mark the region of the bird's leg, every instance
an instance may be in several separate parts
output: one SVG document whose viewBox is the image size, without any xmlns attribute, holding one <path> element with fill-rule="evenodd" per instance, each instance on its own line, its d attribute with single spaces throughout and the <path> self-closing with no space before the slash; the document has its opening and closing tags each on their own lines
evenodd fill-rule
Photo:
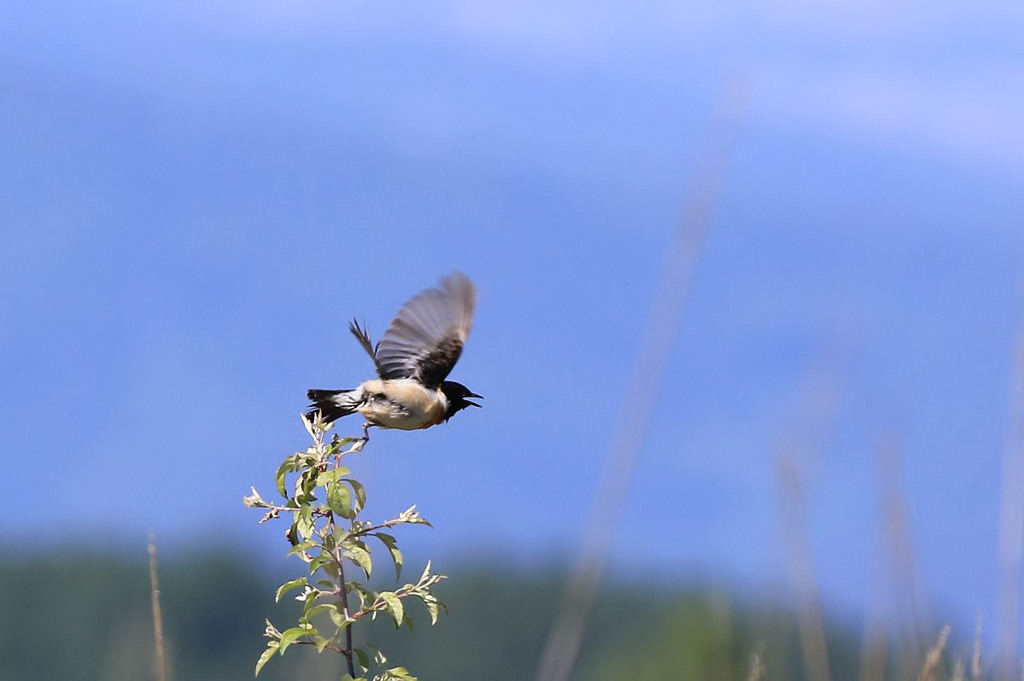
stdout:
<svg viewBox="0 0 1024 681">
<path fill-rule="evenodd" d="M 369 440 L 368 428 L 374 425 L 366 421 L 363 426 L 363 437 L 357 438 L 355 443 L 352 446 L 350 451 L 355 452 L 360 452 Z"/>
</svg>

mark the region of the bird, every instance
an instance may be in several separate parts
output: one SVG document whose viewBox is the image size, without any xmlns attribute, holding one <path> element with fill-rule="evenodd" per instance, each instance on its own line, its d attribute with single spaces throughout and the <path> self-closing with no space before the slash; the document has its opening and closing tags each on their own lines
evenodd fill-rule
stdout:
<svg viewBox="0 0 1024 681">
<path fill-rule="evenodd" d="M 307 396 L 311 403 L 306 418 L 313 422 L 318 413 L 325 424 L 354 413 L 360 413 L 364 419 L 362 443 L 369 441 L 369 427 L 409 430 L 423 429 L 444 423 L 464 408 L 482 406 L 469 398 L 483 399 L 463 384 L 446 379 L 459 359 L 471 329 L 477 290 L 470 279 L 458 271 L 442 278 L 438 287 L 424 290 L 406 302 L 391 322 L 379 342 L 373 345 L 365 326 L 354 319 L 349 325 L 349 330 L 374 362 L 378 377 L 363 382 L 353 389 L 343 390 L 308 389 Z"/>
</svg>

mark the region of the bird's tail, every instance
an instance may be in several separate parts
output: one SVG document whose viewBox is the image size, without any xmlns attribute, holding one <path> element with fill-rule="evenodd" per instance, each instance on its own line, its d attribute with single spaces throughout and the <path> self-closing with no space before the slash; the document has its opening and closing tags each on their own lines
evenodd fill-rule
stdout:
<svg viewBox="0 0 1024 681">
<path fill-rule="evenodd" d="M 319 410 L 324 421 L 329 423 L 355 412 L 360 403 L 358 396 L 358 390 L 335 390 L 309 389 L 306 395 L 311 402 L 310 410 L 306 415 L 309 420 L 313 420 Z"/>
</svg>

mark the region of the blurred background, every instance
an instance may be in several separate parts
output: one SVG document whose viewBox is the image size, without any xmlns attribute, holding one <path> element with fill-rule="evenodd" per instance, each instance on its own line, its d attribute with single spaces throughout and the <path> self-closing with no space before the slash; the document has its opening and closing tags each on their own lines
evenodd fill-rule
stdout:
<svg viewBox="0 0 1024 681">
<path fill-rule="evenodd" d="M 299 418 L 307 387 L 348 388 L 372 375 L 371 364 L 346 330 L 349 318 L 365 319 L 375 338 L 406 299 L 458 268 L 480 288 L 474 332 L 453 377 L 486 397 L 484 406 L 429 432 L 377 432 L 353 471 L 369 488 L 371 517 L 417 505 L 436 528 L 398 535 L 408 554 L 449 574 L 449 616 L 404 638 L 443 658 L 408 663 L 425 678 L 531 678 L 571 566 L 609 474 L 628 493 L 603 528 L 609 563 L 574 678 L 746 678 L 751 654 L 763 649 L 769 679 L 807 675 L 794 634 L 800 612 L 822 608 L 835 678 L 856 678 L 864 669 L 863 639 L 909 636 L 924 645 L 951 624 L 957 656 L 970 650 L 980 616 L 987 659 L 1017 659 L 1020 520 L 1019 364 L 1024 160 L 1024 6 L 1009 2 L 904 2 L 490 3 L 456 0 L 425 3 L 96 0 L 74 4 L 43 0 L 0 7 L 0 448 L 5 512 L 0 517 L 0 678 L 144 678 L 151 673 L 146 536 L 154 531 L 167 581 L 168 636 L 179 678 L 250 678 L 276 579 L 302 568 L 288 561 L 282 533 L 240 502 L 252 484 L 269 494 L 279 460 L 308 443 Z M 651 402 L 648 424 L 620 471 L 603 473 L 629 406 Z M 470 622 L 501 623 L 476 660 L 451 651 L 485 628 Z M 653 383 L 639 370 L 650 343 L 665 350 Z M 290 677 L 299 667 L 286 656 L 266 667 L 270 678 Z M 638 659 L 665 665 L 643 676 Z"/>
</svg>

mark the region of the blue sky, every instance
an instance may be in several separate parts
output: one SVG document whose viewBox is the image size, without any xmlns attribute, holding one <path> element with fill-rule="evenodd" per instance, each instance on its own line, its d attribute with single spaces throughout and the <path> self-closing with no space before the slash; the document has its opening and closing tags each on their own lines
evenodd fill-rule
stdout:
<svg viewBox="0 0 1024 681">
<path fill-rule="evenodd" d="M 937 610 L 968 620 L 994 606 L 1002 458 L 1008 446 L 1015 337 L 1020 323 L 1024 86 L 1023 9 L 1013 3 L 810 3 L 581 3 L 152 2 L 102 1 L 69 6 L 45 1 L 0 9 L 0 314 L 5 502 L 0 536 L 51 545 L 67 540 L 139 547 L 150 527 L 172 547 L 211 539 L 216 527 L 272 554 L 281 539 L 239 504 L 250 483 L 268 489 L 276 462 L 306 442 L 298 417 L 307 387 L 347 387 L 369 376 L 370 364 L 345 329 L 350 317 L 364 317 L 377 336 L 404 300 L 455 268 L 470 274 L 480 289 L 476 328 L 454 377 L 486 396 L 486 407 L 424 433 L 377 433 L 359 466 L 380 513 L 417 503 L 438 529 L 407 539 L 417 549 L 455 561 L 485 552 L 522 565 L 570 552 L 579 540 L 667 248 L 722 99 L 735 86 L 745 93 L 728 137 L 725 169 L 673 357 L 614 551 L 615 564 L 663 578 L 702 576 L 759 590 L 785 585 L 788 572 L 777 463 L 780 451 L 795 451 L 807 489 L 808 524 L 818 577 L 827 600 L 849 610 L 885 601 L 880 451 L 895 441 L 919 575 Z M 821 377 L 834 393 L 835 410 L 822 409 Z"/>
</svg>

